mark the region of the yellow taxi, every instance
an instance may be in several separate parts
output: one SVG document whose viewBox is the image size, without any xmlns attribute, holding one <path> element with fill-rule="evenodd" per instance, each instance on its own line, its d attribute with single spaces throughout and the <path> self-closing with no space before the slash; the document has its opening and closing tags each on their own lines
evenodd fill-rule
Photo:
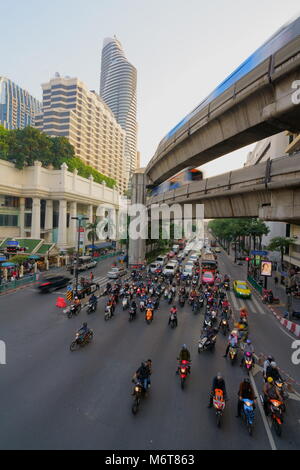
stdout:
<svg viewBox="0 0 300 470">
<path fill-rule="evenodd" d="M 233 290 L 236 296 L 236 297 L 245 298 L 251 298 L 251 291 L 248 286 L 247 282 L 238 280 L 234 280 L 233 283 Z"/>
</svg>

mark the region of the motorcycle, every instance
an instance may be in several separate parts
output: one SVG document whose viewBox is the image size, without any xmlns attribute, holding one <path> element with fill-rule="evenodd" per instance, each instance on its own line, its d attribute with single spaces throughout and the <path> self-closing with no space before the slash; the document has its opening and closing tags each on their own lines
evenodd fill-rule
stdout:
<svg viewBox="0 0 300 470">
<path fill-rule="evenodd" d="M 169 322 L 170 326 L 172 329 L 176 327 L 177 327 L 177 320 L 176 315 L 172 314 L 171 314 Z"/>
<path fill-rule="evenodd" d="M 145 319 L 148 325 L 153 321 L 153 311 L 149 309 L 146 313 Z"/>
<path fill-rule="evenodd" d="M 285 403 L 289 397 L 289 395 L 286 389 L 286 385 L 285 382 L 280 379 L 276 380 L 275 381 L 275 386 L 278 391 L 280 394 L 283 400 L 283 404 L 284 412 L 286 407 Z"/>
<path fill-rule="evenodd" d="M 228 281 L 224 282 L 224 287 L 226 291 L 229 291 L 230 289 L 230 285 Z"/>
<path fill-rule="evenodd" d="M 275 430 L 276 434 L 280 437 L 282 433 L 283 415 L 284 410 L 284 406 L 283 402 L 280 401 L 275 399 L 270 399 L 269 402 L 272 424 Z"/>
<path fill-rule="evenodd" d="M 146 393 L 146 391 L 141 383 L 142 382 L 137 381 L 136 383 L 135 381 L 133 392 L 132 394 L 134 398 L 133 400 L 134 400 L 131 408 L 134 415 L 138 412 L 142 396 L 143 397 L 145 397 Z"/>
<path fill-rule="evenodd" d="M 229 356 L 231 363 L 231 365 L 234 365 L 235 360 L 236 362 L 237 356 L 237 348 L 232 346 L 230 346 L 229 351 Z"/>
<path fill-rule="evenodd" d="M 207 315 L 206 314 L 203 325 L 203 329 L 210 328 L 212 327 L 212 323 L 211 318 Z"/>
<path fill-rule="evenodd" d="M 112 306 L 107 305 L 105 308 L 104 319 L 105 321 L 109 320 L 112 316 Z"/>
<path fill-rule="evenodd" d="M 93 302 L 92 302 L 88 304 L 87 310 L 87 314 L 90 314 L 95 312 L 97 308 L 97 303 Z"/>
<path fill-rule="evenodd" d="M 183 295 L 182 294 L 179 298 L 179 303 L 180 307 L 184 307 L 185 303 L 185 299 Z"/>
<path fill-rule="evenodd" d="M 181 388 L 183 391 L 185 384 L 185 382 L 187 377 L 190 372 L 190 362 L 185 360 L 182 360 L 180 363 L 179 368 L 179 372 L 181 383 Z"/>
<path fill-rule="evenodd" d="M 131 321 L 135 319 L 136 317 L 136 309 L 134 307 L 130 307 L 129 312 L 129 321 Z"/>
<path fill-rule="evenodd" d="M 196 314 L 200 312 L 200 307 L 199 300 L 194 300 L 192 307 L 192 311 Z"/>
<path fill-rule="evenodd" d="M 168 295 L 168 304 L 171 304 L 173 299 L 173 295 L 171 291 Z"/>
<path fill-rule="evenodd" d="M 246 399 L 242 399 L 243 404 L 242 405 L 241 414 L 242 418 L 246 425 L 250 436 L 252 436 L 253 430 L 255 413 L 254 412 L 254 402 L 248 398 L 244 398 Z"/>
<path fill-rule="evenodd" d="M 128 298 L 126 297 L 124 297 L 122 301 L 122 305 L 123 311 L 127 309 L 129 306 Z"/>
<path fill-rule="evenodd" d="M 80 347 L 82 347 L 91 342 L 93 338 L 93 332 L 92 330 L 88 330 L 90 331 L 83 337 L 85 338 L 81 338 L 82 335 L 78 332 L 76 334 L 75 340 L 71 343 L 70 348 L 70 349 L 72 352 L 79 348 Z"/>
<path fill-rule="evenodd" d="M 144 301 L 140 301 L 140 307 L 139 305 L 140 311 L 140 312 L 144 312 L 145 308 L 145 302 Z"/>
<path fill-rule="evenodd" d="M 213 402 L 213 406 L 215 410 L 216 414 L 217 422 L 217 426 L 220 427 L 221 423 L 221 419 L 225 408 L 225 404 L 224 395 L 223 391 L 220 389 L 215 389 L 214 391 Z"/>
<path fill-rule="evenodd" d="M 214 351 L 215 346 L 216 342 L 216 335 L 211 337 L 210 340 L 204 333 L 200 338 L 198 345 L 198 351 L 199 355 L 202 351 L 209 350 Z"/>
<path fill-rule="evenodd" d="M 226 319 L 222 319 L 221 324 L 221 329 L 224 336 L 228 333 L 229 329 L 229 327 L 228 320 Z"/>
<path fill-rule="evenodd" d="M 211 320 L 213 324 L 217 321 L 217 312 L 214 310 L 213 309 L 210 313 Z"/>
<path fill-rule="evenodd" d="M 244 366 L 249 376 L 249 373 L 252 368 L 254 364 L 253 363 L 253 354 L 250 352 L 246 352 L 244 355 Z"/>
<path fill-rule="evenodd" d="M 63 312 L 67 314 L 68 318 L 72 318 L 72 316 L 75 316 L 79 314 L 81 310 L 82 307 L 81 304 L 77 304 L 79 305 L 72 305 L 63 310 Z"/>
</svg>

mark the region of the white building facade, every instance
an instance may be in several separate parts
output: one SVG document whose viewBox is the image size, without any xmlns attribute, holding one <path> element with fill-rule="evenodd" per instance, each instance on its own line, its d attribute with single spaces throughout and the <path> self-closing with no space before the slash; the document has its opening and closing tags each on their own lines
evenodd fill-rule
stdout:
<svg viewBox="0 0 300 470">
<path fill-rule="evenodd" d="M 78 234 L 77 229 L 78 221 L 72 218 L 80 215 L 88 218 L 87 223 L 95 223 L 98 207 L 102 206 L 102 213 L 107 209 L 119 210 L 119 194 L 116 189 L 112 189 L 103 184 L 94 183 L 92 175 L 88 180 L 79 176 L 76 169 L 73 173 L 68 171 L 66 163 L 62 164 L 61 169 L 57 170 L 43 168 L 40 162 L 35 162 L 34 166 L 26 167 L 22 170 L 16 169 L 12 163 L 0 159 L 0 239 L 20 237 L 38 239 L 42 239 L 50 243 L 57 243 L 60 249 L 71 247 L 76 247 Z"/>
</svg>

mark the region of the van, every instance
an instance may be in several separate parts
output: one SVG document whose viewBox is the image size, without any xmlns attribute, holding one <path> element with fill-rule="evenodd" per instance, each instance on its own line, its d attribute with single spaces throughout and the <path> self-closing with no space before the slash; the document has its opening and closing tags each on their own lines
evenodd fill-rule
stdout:
<svg viewBox="0 0 300 470">
<path fill-rule="evenodd" d="M 180 248 L 178 244 L 176 244 L 172 246 L 172 251 L 177 254 L 178 253 Z"/>
<path fill-rule="evenodd" d="M 149 271 L 153 274 L 157 272 L 155 271 L 159 268 L 161 268 L 161 264 L 157 262 L 152 262 L 154 263 L 151 263 L 149 267 Z"/>
<path fill-rule="evenodd" d="M 177 271 L 178 267 L 176 264 L 172 263 L 168 263 L 163 270 L 163 274 L 166 275 L 175 275 Z"/>
</svg>

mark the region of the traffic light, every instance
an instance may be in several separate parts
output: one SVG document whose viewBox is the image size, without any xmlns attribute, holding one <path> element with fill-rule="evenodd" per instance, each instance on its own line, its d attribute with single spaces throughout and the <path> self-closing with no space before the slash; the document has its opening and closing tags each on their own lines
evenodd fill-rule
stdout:
<svg viewBox="0 0 300 470">
<path fill-rule="evenodd" d="M 248 263 L 250 261 L 250 257 L 246 257 L 245 259 Z"/>
</svg>

